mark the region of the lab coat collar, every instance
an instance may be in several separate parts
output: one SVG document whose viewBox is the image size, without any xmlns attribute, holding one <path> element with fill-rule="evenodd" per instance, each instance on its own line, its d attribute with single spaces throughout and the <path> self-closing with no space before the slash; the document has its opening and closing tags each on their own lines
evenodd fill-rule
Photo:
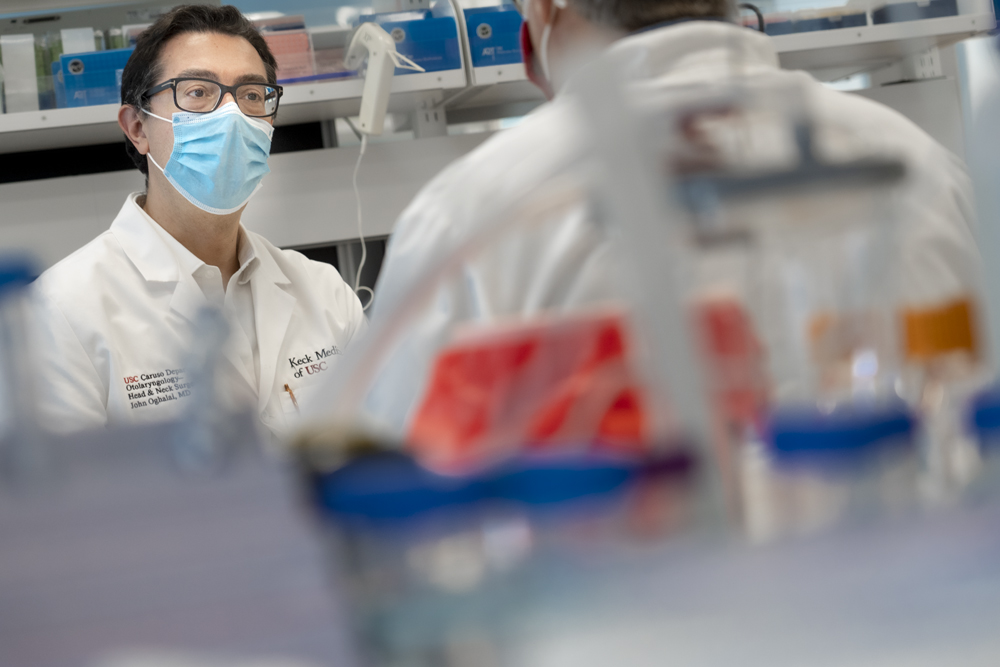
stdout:
<svg viewBox="0 0 1000 667">
<path fill-rule="evenodd" d="M 119 243 L 128 258 L 148 282 L 177 282 L 180 274 L 179 258 L 175 258 L 161 238 L 159 232 L 167 233 L 137 204 L 137 199 L 142 193 L 131 193 L 111 226 L 110 231 Z"/>
<path fill-rule="evenodd" d="M 249 236 L 241 225 L 239 229 L 238 246 L 237 254 L 240 267 L 236 275 L 238 283 L 242 285 L 247 283 L 252 277 L 260 265 L 259 252 L 252 242 Z M 284 274 L 279 271 L 284 279 Z"/>
<path fill-rule="evenodd" d="M 610 47 L 610 53 L 625 63 L 626 75 L 633 80 L 655 78 L 683 70 L 695 71 L 704 67 L 731 67 L 735 70 L 762 66 L 770 68 L 779 68 L 778 57 L 770 37 L 758 31 L 732 23 L 714 20 L 695 20 L 650 29 L 624 37 Z"/>
<path fill-rule="evenodd" d="M 693 81 L 716 79 L 718 70 L 731 67 L 734 75 L 742 71 L 759 67 L 779 68 L 778 58 L 771 39 L 765 34 L 727 21 L 709 20 L 693 20 L 652 27 L 623 37 L 612 44 L 606 53 L 623 66 L 626 79 L 635 82 L 683 73 L 689 75 Z M 561 90 L 571 91 L 579 86 L 578 77 L 587 75 L 588 69 L 582 69 L 572 76 Z M 705 69 L 711 69 L 712 76 L 706 78 Z"/>
<path fill-rule="evenodd" d="M 137 200 L 141 193 L 131 193 L 110 229 L 128 257 L 148 282 L 178 282 L 181 276 L 193 276 L 205 263 L 192 253 L 150 217 L 139 205 Z M 250 279 L 259 266 L 262 253 L 241 225 L 239 229 L 238 256 L 240 266 L 237 281 L 243 285 Z M 281 280 L 287 280 L 282 272 L 278 270 Z"/>
</svg>

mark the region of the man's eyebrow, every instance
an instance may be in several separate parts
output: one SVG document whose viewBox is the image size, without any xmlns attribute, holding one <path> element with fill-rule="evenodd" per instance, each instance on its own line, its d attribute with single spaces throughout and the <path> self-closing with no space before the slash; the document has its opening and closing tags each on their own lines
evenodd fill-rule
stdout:
<svg viewBox="0 0 1000 667">
<path fill-rule="evenodd" d="M 176 78 L 180 78 L 191 77 L 209 79 L 215 81 L 219 80 L 217 73 L 211 70 L 199 69 L 187 69 L 178 74 Z M 248 73 L 239 76 L 234 80 L 232 85 L 238 85 L 244 83 L 268 83 L 267 79 L 260 74 Z"/>
<path fill-rule="evenodd" d="M 245 83 L 262 83 L 266 84 L 269 83 L 266 77 L 256 74 L 245 74 L 236 78 L 233 84 L 234 85 Z"/>
<path fill-rule="evenodd" d="M 217 80 L 218 76 L 216 73 L 210 70 L 200 69 L 186 69 L 178 74 L 175 78 L 182 78 L 189 77 L 202 78 L 214 80 Z"/>
</svg>

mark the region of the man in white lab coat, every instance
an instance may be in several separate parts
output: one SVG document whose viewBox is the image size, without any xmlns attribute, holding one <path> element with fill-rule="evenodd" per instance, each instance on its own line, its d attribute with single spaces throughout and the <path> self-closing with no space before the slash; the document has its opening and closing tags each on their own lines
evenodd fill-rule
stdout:
<svg viewBox="0 0 1000 667">
<path fill-rule="evenodd" d="M 553 100 L 449 167 L 424 188 L 396 223 L 379 280 L 373 323 L 386 315 L 378 306 L 397 299 L 427 267 L 437 264 L 490 217 L 484 212 L 505 210 L 535 188 L 544 186 L 583 160 L 588 131 L 565 91 L 572 88 L 584 53 L 613 50 L 624 64 L 629 102 L 646 106 L 668 102 L 694 85 L 722 85 L 737 71 L 750 88 L 789 86 L 800 91 L 815 125 L 816 150 L 821 157 L 834 161 L 873 156 L 900 158 L 909 170 L 902 210 L 904 265 L 899 269 L 904 301 L 930 306 L 962 295 L 978 281 L 979 260 L 973 236 L 970 184 L 960 161 L 902 115 L 869 100 L 831 90 L 804 73 L 781 70 L 770 37 L 728 21 L 731 6 L 723 0 L 530 0 L 524 10 L 527 30 L 522 35 L 529 75 Z M 531 231 L 517 230 L 462 265 L 461 276 L 444 286 L 404 336 L 376 381 L 366 403 L 372 417 L 397 433 L 404 433 L 424 387 L 434 354 L 456 321 L 487 322 L 512 315 L 526 316 L 545 310 L 569 309 L 614 296 L 608 244 L 585 201 Z M 748 126 L 751 154 L 767 154 L 767 133 Z"/>
<path fill-rule="evenodd" d="M 278 435 L 296 416 L 298 404 L 315 381 L 334 371 L 338 359 L 366 325 L 359 300 L 333 267 L 276 247 L 240 225 L 241 214 L 265 174 L 281 87 L 276 85 L 276 61 L 254 26 L 233 7 L 185 6 L 162 17 L 142 34 L 123 73 L 119 123 L 126 136 L 126 148 L 147 179 L 147 192 L 130 195 L 108 231 L 45 272 L 35 284 L 41 315 L 40 411 L 47 426 L 60 431 L 170 419 L 181 414 L 190 399 L 189 370 L 184 365 L 199 310 L 218 306 L 229 324 L 230 339 L 219 362 L 225 406 L 254 407 L 264 425 Z"/>
</svg>

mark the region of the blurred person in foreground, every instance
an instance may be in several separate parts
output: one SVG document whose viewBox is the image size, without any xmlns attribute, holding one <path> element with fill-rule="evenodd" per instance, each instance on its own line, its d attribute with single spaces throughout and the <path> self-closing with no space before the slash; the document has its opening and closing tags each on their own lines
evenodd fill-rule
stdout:
<svg viewBox="0 0 1000 667">
<path fill-rule="evenodd" d="M 543 192 L 586 148 L 588 131 L 567 95 L 587 58 L 580 54 L 615 51 L 623 63 L 627 103 L 648 108 L 694 85 L 725 85 L 736 69 L 747 88 L 788 86 L 800 90 L 814 126 L 815 149 L 821 158 L 837 161 L 873 156 L 901 158 L 907 169 L 902 226 L 902 265 L 896 269 L 904 288 L 903 299 L 926 304 L 944 301 L 978 283 L 979 259 L 973 235 L 970 183 L 962 162 L 901 114 L 867 99 L 829 89 L 803 72 L 782 71 L 770 37 L 734 23 L 732 6 L 724 0 L 526 0 L 522 41 L 528 75 L 551 99 L 513 128 L 502 132 L 446 169 L 422 190 L 395 225 L 378 285 L 373 322 L 385 315 L 377 305 L 405 291 L 426 267 L 438 262 L 489 217 L 483 212 L 506 210 L 531 192 Z M 441 288 L 407 332 L 374 385 L 366 405 L 374 418 L 398 433 L 404 433 L 420 399 L 434 355 L 453 322 L 466 321 L 485 323 L 509 317 L 565 311 L 615 297 L 608 243 L 585 200 L 574 209 L 530 229 L 517 229 L 462 266 L 460 277 Z M 742 150 L 753 156 L 768 154 L 767 132 L 757 132 L 751 115 L 744 135 L 753 138 Z M 711 127 L 702 133 L 711 145 Z"/>
<path fill-rule="evenodd" d="M 241 215 L 265 175 L 281 87 L 276 85 L 276 61 L 256 27 L 234 7 L 181 6 L 162 16 L 141 34 L 122 75 L 122 102 L 117 118 L 126 138 L 126 150 L 147 180 L 147 190 L 130 194 L 108 231 L 43 273 L 34 291 L 41 305 L 44 356 L 40 360 L 40 409 L 48 427 L 67 432 L 96 426 L 150 422 L 178 417 L 191 399 L 184 362 L 198 312 L 207 306 L 220 308 L 229 325 L 230 336 L 221 365 L 224 376 L 220 390 L 228 404 L 254 407 L 264 426 L 279 435 L 298 412 L 295 392 L 305 393 L 306 384 L 334 368 L 338 358 L 366 324 L 360 302 L 333 267 L 277 247 L 241 226 Z"/>
</svg>

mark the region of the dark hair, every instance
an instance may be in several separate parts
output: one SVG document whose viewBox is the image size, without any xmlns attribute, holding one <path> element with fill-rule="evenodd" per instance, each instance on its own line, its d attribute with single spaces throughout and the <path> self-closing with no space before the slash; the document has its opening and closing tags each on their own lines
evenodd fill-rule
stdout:
<svg viewBox="0 0 1000 667">
<path fill-rule="evenodd" d="M 264 63 L 268 82 L 276 83 L 277 62 L 257 28 L 233 6 L 182 5 L 161 16 L 138 36 L 135 49 L 122 72 L 121 100 L 123 105 L 131 105 L 141 112 L 146 110 L 143 93 L 158 83 L 158 79 L 162 76 L 162 65 L 159 60 L 163 47 L 174 37 L 188 33 L 216 33 L 244 38 L 254 47 Z M 140 171 L 148 177 L 148 167 L 145 156 L 141 155 L 130 140 L 126 139 L 126 151 Z"/>
<path fill-rule="evenodd" d="M 672 20 L 705 18 L 724 19 L 733 16 L 733 6 L 731 0 L 568 0 L 574 10 L 589 21 L 630 32 Z"/>
</svg>

